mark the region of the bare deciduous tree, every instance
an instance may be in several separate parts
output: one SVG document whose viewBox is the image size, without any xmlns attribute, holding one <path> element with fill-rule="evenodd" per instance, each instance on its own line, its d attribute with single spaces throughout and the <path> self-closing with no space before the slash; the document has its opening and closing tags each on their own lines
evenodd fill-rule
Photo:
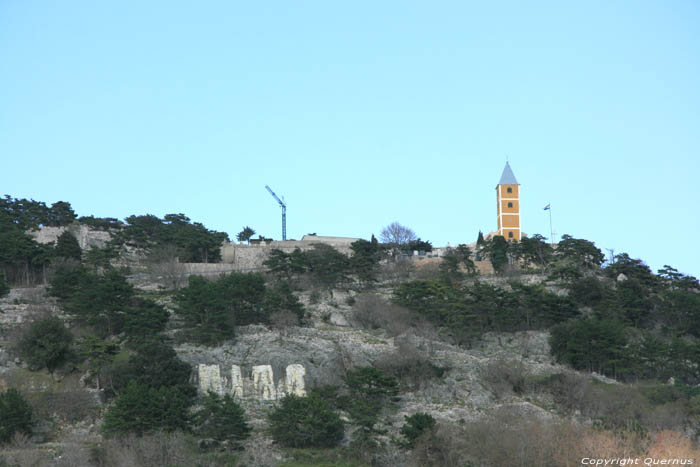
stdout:
<svg viewBox="0 0 700 467">
<path fill-rule="evenodd" d="M 413 230 L 396 222 L 394 222 L 383 228 L 381 232 L 380 237 L 383 243 L 388 243 L 398 245 L 405 245 L 412 241 L 417 240 L 417 236 Z"/>
</svg>

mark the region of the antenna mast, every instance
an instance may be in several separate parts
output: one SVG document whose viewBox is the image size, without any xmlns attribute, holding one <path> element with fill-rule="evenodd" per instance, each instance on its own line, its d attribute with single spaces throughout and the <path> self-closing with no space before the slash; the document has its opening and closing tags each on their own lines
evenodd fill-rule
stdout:
<svg viewBox="0 0 700 467">
<path fill-rule="evenodd" d="M 265 187 L 272 196 L 279 204 L 282 210 L 282 240 L 286 240 L 286 205 L 273 191 L 267 184 Z"/>
</svg>

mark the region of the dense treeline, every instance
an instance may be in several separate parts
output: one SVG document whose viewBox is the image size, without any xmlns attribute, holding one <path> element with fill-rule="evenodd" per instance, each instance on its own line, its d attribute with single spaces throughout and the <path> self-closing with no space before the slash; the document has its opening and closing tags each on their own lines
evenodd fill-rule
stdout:
<svg viewBox="0 0 700 467">
<path fill-rule="evenodd" d="M 221 260 L 220 247 L 223 241 L 228 241 L 227 233 L 210 230 L 200 223 L 192 221 L 183 214 L 168 214 L 161 219 L 153 215 L 148 214 L 139 216 L 130 216 L 125 219 L 127 224 L 115 234 L 113 241 L 115 245 L 126 245 L 147 250 L 162 249 L 169 246 L 174 247 L 181 262 L 217 262 Z"/>
<path fill-rule="evenodd" d="M 441 264 L 441 273 L 436 279 L 406 282 L 394 288 L 394 301 L 423 315 L 459 342 L 467 343 L 485 331 L 513 331 L 535 329 L 551 329 L 551 353 L 560 361 L 582 370 L 593 371 L 628 380 L 649 378 L 666 379 L 673 377 L 695 385 L 700 379 L 700 286 L 696 278 L 682 274 L 667 265 L 655 275 L 641 260 L 631 258 L 626 253 L 618 254 L 603 268 L 605 256 L 592 242 L 564 235 L 556 248 L 544 242 L 544 237 L 536 235 L 519 243 L 509 243 L 499 236 L 477 243 L 477 257 L 490 259 L 497 273 L 515 272 L 535 268 L 546 274 L 549 285 L 526 285 L 515 280 L 509 281 L 507 287 L 491 285 L 475 280 L 464 283 L 464 277 L 475 276 L 467 254 L 452 251 Z M 457 257 L 464 263 L 457 268 Z M 552 292 L 555 287 L 566 294 Z"/>
<path fill-rule="evenodd" d="M 55 256 L 53 245 L 43 245 L 36 242 L 27 232 L 31 230 L 35 230 L 42 226 L 49 226 L 58 227 L 67 225 L 73 222 L 76 216 L 69 203 L 60 201 L 48 207 L 45 203 L 32 200 L 11 198 L 7 194 L 4 198 L 0 198 L 0 271 L 7 281 L 12 284 L 29 284 L 45 280 L 46 268 Z"/>
<path fill-rule="evenodd" d="M 27 233 L 42 227 L 65 227 L 77 222 L 96 230 L 110 231 L 114 237 L 105 250 L 95 249 L 88 252 L 92 263 L 104 265 L 117 256 L 120 249 L 126 246 L 136 247 L 157 255 L 165 251 L 183 262 L 217 262 L 221 260 L 220 245 L 229 238 L 226 233 L 210 230 L 200 223 L 193 222 L 183 214 L 168 214 L 162 219 L 152 215 L 130 216 L 123 222 L 113 218 L 77 217 L 69 202 L 59 201 L 49 206 L 40 201 L 12 198 L 7 194 L 0 201 L 0 275 L 10 284 L 28 284 L 45 283 L 47 279 L 47 268 L 58 259 L 67 258 L 80 260 L 82 252 L 74 236 L 67 231 L 60 236 L 55 244 L 39 244 Z"/>
<path fill-rule="evenodd" d="M 700 340 L 700 285 L 695 277 L 684 275 L 667 265 L 656 275 L 641 261 L 624 254 L 615 255 L 615 262 L 602 269 L 599 274 L 583 276 L 569 281 L 566 285 L 570 297 L 583 309 L 588 310 L 587 316 L 552 328 L 552 352 L 559 360 L 571 364 L 574 368 L 603 373 L 627 379 L 653 378 L 666 379 L 672 376 L 686 382 L 696 384 L 700 381 Z"/>
<path fill-rule="evenodd" d="M 210 281 L 198 276 L 191 276 L 187 287 L 183 288 L 175 297 L 178 306 L 175 312 L 184 320 L 184 327 L 179 336 L 184 340 L 209 345 L 233 338 L 235 334 L 235 326 L 254 324 L 269 324 L 274 314 L 288 314 L 298 322 L 305 315 L 303 307 L 286 282 L 279 282 L 273 286 L 267 285 L 264 277 L 257 273 L 231 273 Z"/>
<path fill-rule="evenodd" d="M 579 315 L 579 311 L 570 298 L 559 296 L 549 291 L 542 285 L 527 285 L 517 282 L 510 282 L 510 290 L 477 281 L 467 285 L 438 279 L 408 282 L 401 284 L 394 289 L 394 299 L 396 303 L 418 312 L 448 332 L 460 343 L 469 343 L 472 339 L 485 332 L 492 331 L 514 331 L 536 329 L 543 329 Z"/>
<path fill-rule="evenodd" d="M 385 245 L 379 244 L 373 235 L 371 241 L 359 240 L 351 244 L 352 253 L 349 257 L 341 253 L 329 245 L 323 244 L 314 244 L 312 249 L 303 251 L 296 247 L 290 254 L 276 248 L 271 251 L 268 258 L 263 263 L 271 273 L 285 279 L 290 280 L 304 276 L 310 278 L 317 284 L 323 287 L 332 288 L 341 285 L 347 285 L 354 277 L 361 283 L 369 285 L 376 282 L 380 260 L 386 257 L 388 249 Z"/>
</svg>

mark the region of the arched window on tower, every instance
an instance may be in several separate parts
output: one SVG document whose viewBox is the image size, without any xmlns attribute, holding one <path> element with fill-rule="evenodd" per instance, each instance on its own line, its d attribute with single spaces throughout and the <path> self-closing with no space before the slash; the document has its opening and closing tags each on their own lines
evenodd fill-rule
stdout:
<svg viewBox="0 0 700 467">
<path fill-rule="evenodd" d="M 509 232 L 508 234 L 508 238 L 514 238 L 513 232 Z"/>
<path fill-rule="evenodd" d="M 508 202 L 508 208 L 512 208 L 513 207 L 513 203 L 512 202 Z"/>
<path fill-rule="evenodd" d="M 507 189 L 507 193 L 512 193 L 512 187 L 508 187 Z"/>
</svg>

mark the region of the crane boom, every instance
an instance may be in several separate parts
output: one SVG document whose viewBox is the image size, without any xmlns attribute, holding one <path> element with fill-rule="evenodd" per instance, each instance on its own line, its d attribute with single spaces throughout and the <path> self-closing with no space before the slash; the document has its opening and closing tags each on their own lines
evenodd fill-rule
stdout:
<svg viewBox="0 0 700 467">
<path fill-rule="evenodd" d="M 267 184 L 265 187 L 267 190 L 279 204 L 282 209 L 282 240 L 286 240 L 286 205 L 274 192 Z"/>
<path fill-rule="evenodd" d="M 274 198 L 283 208 L 286 208 L 286 204 L 281 200 L 280 199 L 268 185 L 264 186 L 267 190 Z"/>
</svg>

